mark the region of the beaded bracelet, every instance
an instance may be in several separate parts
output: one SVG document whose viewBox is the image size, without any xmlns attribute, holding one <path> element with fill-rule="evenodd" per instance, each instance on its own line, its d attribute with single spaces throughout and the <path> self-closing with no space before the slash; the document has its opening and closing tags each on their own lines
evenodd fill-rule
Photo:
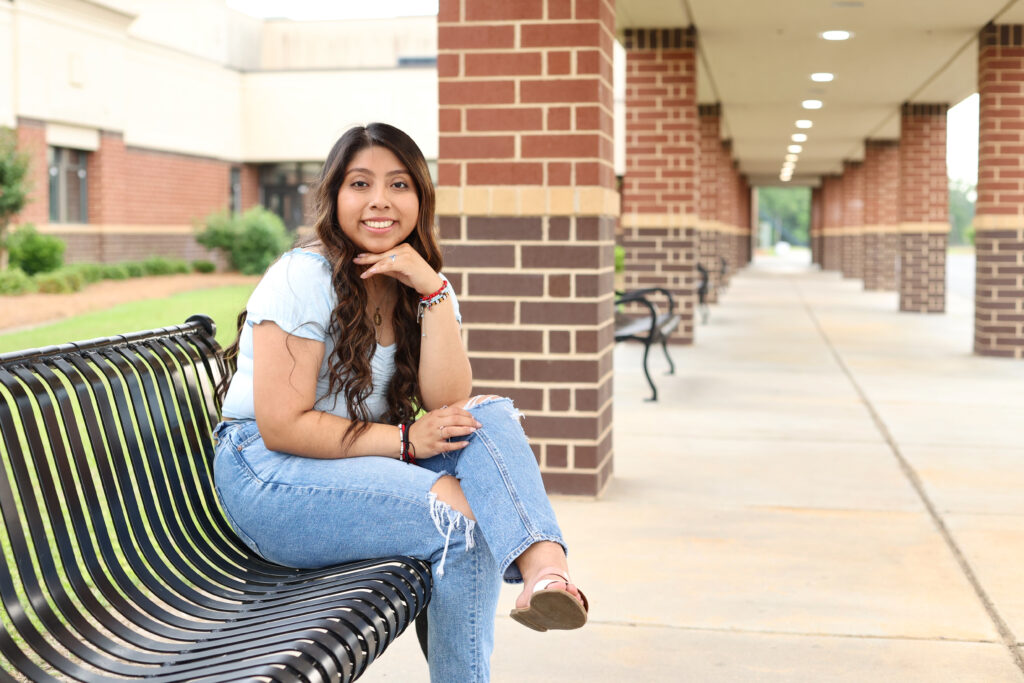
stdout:
<svg viewBox="0 0 1024 683">
<path fill-rule="evenodd" d="M 417 322 L 420 323 L 426 310 L 443 301 L 448 297 L 449 293 L 448 289 L 449 285 L 448 281 L 442 278 L 442 285 L 437 291 L 429 295 L 421 297 L 418 309 Z"/>
</svg>

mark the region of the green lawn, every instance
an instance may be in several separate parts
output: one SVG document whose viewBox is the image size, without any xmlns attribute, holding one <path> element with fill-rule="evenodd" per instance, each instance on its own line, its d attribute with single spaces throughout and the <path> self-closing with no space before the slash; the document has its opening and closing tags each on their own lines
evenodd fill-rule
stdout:
<svg viewBox="0 0 1024 683">
<path fill-rule="evenodd" d="M 180 324 L 193 314 L 202 313 L 212 317 L 217 327 L 217 341 L 224 347 L 234 341 L 236 333 L 235 322 L 237 315 L 244 306 L 254 287 L 249 285 L 232 286 L 186 292 L 167 297 L 127 303 L 109 309 L 87 313 L 50 324 L 23 331 L 0 334 L 0 353 L 109 336 L 117 334 Z M 17 305 L 17 297 L 3 297 L 2 305 Z"/>
</svg>

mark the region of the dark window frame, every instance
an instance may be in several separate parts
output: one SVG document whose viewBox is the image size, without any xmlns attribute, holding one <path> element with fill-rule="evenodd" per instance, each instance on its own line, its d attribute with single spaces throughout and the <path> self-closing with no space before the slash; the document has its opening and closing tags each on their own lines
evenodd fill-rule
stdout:
<svg viewBox="0 0 1024 683">
<path fill-rule="evenodd" d="M 88 151 L 54 146 L 48 146 L 47 151 L 49 191 L 49 223 L 88 223 Z M 78 208 L 77 206 L 78 220 L 68 220 L 72 214 L 69 195 L 68 178 L 72 173 L 77 180 Z"/>
</svg>

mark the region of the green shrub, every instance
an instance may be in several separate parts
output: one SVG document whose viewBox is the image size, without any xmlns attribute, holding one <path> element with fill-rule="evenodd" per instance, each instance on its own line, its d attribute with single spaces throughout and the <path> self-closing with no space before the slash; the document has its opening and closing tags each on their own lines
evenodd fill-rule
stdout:
<svg viewBox="0 0 1024 683">
<path fill-rule="evenodd" d="M 72 264 L 64 267 L 65 270 L 77 272 L 86 284 L 91 284 L 104 279 L 104 270 L 102 265 L 90 263 L 81 263 L 79 264 Z"/>
<path fill-rule="evenodd" d="M 123 280 L 129 278 L 129 273 L 125 265 L 126 264 L 104 264 L 102 267 L 102 274 L 104 279 L 117 280 Z"/>
<path fill-rule="evenodd" d="M 291 245 L 291 240 L 283 223 L 277 215 L 261 207 L 255 207 L 238 216 L 222 212 L 213 213 L 205 220 L 205 228 L 196 235 L 197 242 L 208 248 L 220 248 L 228 254 L 232 267 L 245 274 L 261 274 L 282 253 Z"/>
<path fill-rule="evenodd" d="M 614 249 L 614 255 L 615 273 L 625 273 L 625 251 L 624 247 L 620 245 L 616 245 Z"/>
<path fill-rule="evenodd" d="M 8 237 L 6 245 L 9 252 L 9 266 L 19 268 L 29 275 L 53 271 L 61 266 L 66 245 L 61 239 L 52 236 L 39 234 L 35 227 L 26 223 Z"/>
<path fill-rule="evenodd" d="M 141 262 L 125 262 L 121 264 L 125 269 L 129 277 L 132 278 L 142 277 L 146 275 L 146 271 Z"/>
<path fill-rule="evenodd" d="M 34 279 L 39 292 L 44 293 L 67 293 L 80 291 L 86 283 L 81 274 L 74 269 L 61 268 L 53 271 L 37 274 Z"/>
<path fill-rule="evenodd" d="M 141 263 L 143 271 L 146 275 L 165 275 L 182 273 L 186 273 L 190 270 L 188 265 L 185 261 L 178 259 L 169 259 L 157 256 L 151 256 Z"/>
<path fill-rule="evenodd" d="M 196 260 L 191 263 L 193 271 L 200 273 L 207 274 L 215 272 L 216 268 L 215 264 L 213 262 L 206 260 Z"/>
<path fill-rule="evenodd" d="M 10 268 L 4 271 L 0 271 L 0 295 L 15 295 L 35 291 L 36 285 L 32 278 L 19 268 Z"/>
</svg>

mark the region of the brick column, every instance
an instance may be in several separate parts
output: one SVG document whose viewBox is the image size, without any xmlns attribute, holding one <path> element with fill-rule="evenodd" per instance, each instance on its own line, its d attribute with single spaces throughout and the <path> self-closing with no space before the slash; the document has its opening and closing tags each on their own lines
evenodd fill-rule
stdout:
<svg viewBox="0 0 1024 683">
<path fill-rule="evenodd" d="M 719 187 L 718 176 L 719 157 L 721 153 L 720 128 L 721 104 L 712 104 L 698 106 L 700 139 L 698 170 L 699 174 L 698 211 L 700 230 L 700 259 L 709 274 L 708 302 L 716 302 L 720 277 L 720 267 L 719 256 L 727 245 L 718 213 Z"/>
<path fill-rule="evenodd" d="M 809 246 L 811 250 L 812 264 L 822 265 L 822 236 L 821 232 L 822 228 L 823 212 L 822 188 L 819 184 L 819 186 L 812 188 L 810 204 Z"/>
<path fill-rule="evenodd" d="M 828 175 L 823 177 L 822 184 L 823 208 L 823 270 L 840 271 L 842 266 L 842 241 L 841 232 L 843 224 L 842 178 L 838 175 Z"/>
<path fill-rule="evenodd" d="M 945 311 L 945 259 L 949 228 L 948 207 L 948 181 L 946 167 L 946 104 L 905 103 L 902 107 L 900 151 L 900 224 L 901 237 L 900 260 L 900 311 L 940 313 Z"/>
<path fill-rule="evenodd" d="M 623 183 L 621 230 L 626 259 L 626 288 L 660 286 L 672 291 L 682 321 L 672 336 L 672 342 L 692 344 L 697 274 L 697 163 L 699 147 L 696 96 L 696 32 L 692 29 L 625 29 L 624 40 L 627 55 L 626 100 L 626 170 Z"/>
<path fill-rule="evenodd" d="M 843 216 L 842 243 L 842 275 L 847 278 L 863 278 L 864 247 L 862 237 L 864 222 L 864 182 L 862 161 L 844 161 L 844 170 L 842 188 Z"/>
<path fill-rule="evenodd" d="M 259 169 L 258 164 L 246 163 L 241 165 L 241 171 L 240 175 L 241 185 L 241 206 L 242 212 L 259 204 L 260 204 L 260 196 Z"/>
<path fill-rule="evenodd" d="M 899 214 L 899 142 L 890 140 L 866 140 L 865 145 L 864 176 L 864 255 L 864 290 L 896 291 L 897 286 L 897 267 L 900 251 Z"/>
<path fill-rule="evenodd" d="M 539 2 L 494 3 L 483 0 L 440 0 L 438 20 L 438 49 L 440 142 L 438 212 L 445 253 L 445 271 L 457 289 L 464 318 L 464 332 L 473 367 L 476 392 L 510 395 L 526 415 L 525 425 L 549 491 L 593 495 L 601 493 L 612 473 L 612 352 L 613 346 L 614 228 L 618 205 L 612 157 L 612 60 L 614 5 L 610 2 L 545 3 Z"/>
<path fill-rule="evenodd" d="M 732 140 L 721 140 L 718 147 L 718 160 L 716 166 L 718 188 L 717 209 L 718 217 L 717 221 L 721 231 L 720 239 L 721 255 L 729 262 L 724 280 L 724 284 L 728 284 L 737 267 L 737 229 L 734 223 L 737 196 L 735 187 L 736 177 L 732 156 Z"/>
<path fill-rule="evenodd" d="M 976 251 L 975 330 L 974 351 L 982 355 L 1024 358 L 1024 155 L 1024 131 L 1021 127 L 1024 109 L 1024 25 L 988 25 L 980 32 L 978 85 L 980 97 L 978 193 L 974 223 Z"/>
<path fill-rule="evenodd" d="M 739 193 L 738 205 L 739 211 L 737 218 L 739 245 L 739 256 L 736 268 L 737 270 L 749 264 L 752 259 L 751 246 L 751 212 L 752 208 L 751 197 L 751 187 L 746 176 L 739 174 L 738 163 L 735 171 L 738 175 Z"/>
<path fill-rule="evenodd" d="M 87 162 L 89 202 L 88 206 L 88 222 L 95 225 L 114 224 L 126 224 L 131 221 L 128 214 L 129 196 L 128 185 L 130 169 L 122 134 L 103 131 L 100 135 L 100 148 L 89 154 Z M 103 240 L 102 234 L 99 239 Z"/>
<path fill-rule="evenodd" d="M 25 208 L 13 220 L 13 224 L 32 223 L 38 225 L 49 223 L 49 181 L 45 122 L 37 120 L 19 117 L 17 121 L 16 137 L 18 150 L 29 157 L 29 167 L 26 180 L 30 186 Z"/>
</svg>

